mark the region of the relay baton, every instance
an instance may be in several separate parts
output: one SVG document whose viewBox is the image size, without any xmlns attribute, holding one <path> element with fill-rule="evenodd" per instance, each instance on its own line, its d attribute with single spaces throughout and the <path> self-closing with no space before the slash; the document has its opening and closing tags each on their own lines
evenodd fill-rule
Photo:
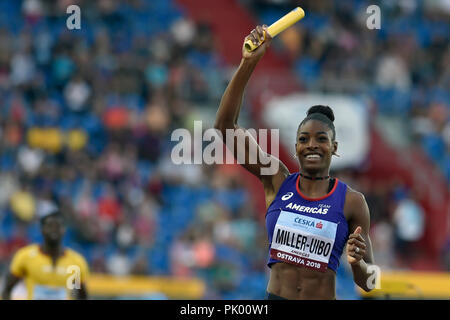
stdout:
<svg viewBox="0 0 450 320">
<path fill-rule="evenodd" d="M 293 10 L 278 20 L 268 27 L 267 31 L 272 38 L 278 34 L 294 24 L 300 20 L 305 16 L 304 10 L 298 6 L 297 8 Z M 265 40 L 260 41 L 256 46 L 250 39 L 246 40 L 244 45 L 247 51 L 251 52 L 261 45 Z"/>
</svg>

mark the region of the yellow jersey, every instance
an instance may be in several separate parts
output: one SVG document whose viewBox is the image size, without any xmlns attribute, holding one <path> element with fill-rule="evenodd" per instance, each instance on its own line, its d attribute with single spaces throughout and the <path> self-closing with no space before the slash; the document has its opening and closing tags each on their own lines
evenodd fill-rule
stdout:
<svg viewBox="0 0 450 320">
<path fill-rule="evenodd" d="M 15 276 L 23 279 L 27 290 L 27 299 L 33 299 L 58 300 L 71 299 L 71 289 L 78 288 L 80 284 L 86 284 L 89 273 L 88 265 L 83 257 L 72 249 L 65 248 L 63 255 L 59 257 L 54 265 L 50 256 L 42 252 L 38 244 L 32 244 L 18 250 L 11 261 L 10 272 Z"/>
</svg>

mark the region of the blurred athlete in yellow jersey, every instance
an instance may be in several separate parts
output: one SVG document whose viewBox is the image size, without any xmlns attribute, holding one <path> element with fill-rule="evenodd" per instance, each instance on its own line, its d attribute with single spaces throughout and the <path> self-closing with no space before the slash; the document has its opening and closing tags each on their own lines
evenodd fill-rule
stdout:
<svg viewBox="0 0 450 320">
<path fill-rule="evenodd" d="M 76 252 L 68 248 L 63 248 L 62 244 L 62 240 L 65 230 L 63 219 L 57 207 L 53 204 L 49 202 L 42 202 L 37 211 L 40 217 L 41 232 L 43 236 L 43 244 L 32 244 L 18 250 L 13 257 L 2 294 L 2 299 L 10 299 L 12 290 L 15 285 L 23 279 L 27 290 L 27 299 L 33 299 L 58 300 L 67 299 L 87 299 L 86 281 L 89 273 L 88 266 L 84 258 Z"/>
</svg>

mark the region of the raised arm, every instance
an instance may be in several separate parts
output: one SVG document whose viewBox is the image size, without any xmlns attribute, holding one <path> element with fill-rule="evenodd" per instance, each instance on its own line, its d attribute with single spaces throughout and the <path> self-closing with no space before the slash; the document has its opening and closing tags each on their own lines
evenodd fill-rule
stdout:
<svg viewBox="0 0 450 320">
<path fill-rule="evenodd" d="M 268 193 L 277 192 L 279 187 L 289 173 L 285 165 L 278 159 L 264 152 L 247 130 L 239 127 L 237 123 L 244 93 L 247 84 L 257 64 L 264 54 L 270 44 L 271 40 L 270 36 L 266 32 L 266 38 L 263 44 L 252 52 L 248 52 L 243 45 L 242 50 L 242 60 L 236 72 L 227 87 L 222 97 L 220 105 L 216 115 L 215 128 L 221 132 L 224 142 L 232 152 L 236 159 L 242 158 L 246 160 L 242 165 L 247 170 L 259 178 L 263 183 L 266 193 L 266 202 Z M 254 43 L 258 43 L 260 39 L 264 39 L 264 31 L 268 28 L 265 26 L 258 26 L 243 40 L 251 39 Z M 271 174 L 263 174 L 261 169 L 269 167 L 274 164 L 279 169 Z M 244 154 L 239 154 L 240 150 L 239 145 L 245 141 Z M 231 129 L 233 134 L 232 139 L 227 138 L 227 130 Z M 256 161 L 249 161 L 252 159 L 256 159 Z"/>
<path fill-rule="evenodd" d="M 264 43 L 252 52 L 249 52 L 242 46 L 242 57 L 241 62 L 236 72 L 232 78 L 223 95 L 216 117 L 215 127 L 220 130 L 225 129 L 232 129 L 237 128 L 237 122 L 241 106 L 245 88 L 258 62 L 262 58 L 270 44 L 271 40 L 270 36 L 267 35 Z M 258 26 L 243 40 L 251 39 L 254 43 L 258 43 L 259 39 L 263 39 L 265 27 Z"/>
</svg>

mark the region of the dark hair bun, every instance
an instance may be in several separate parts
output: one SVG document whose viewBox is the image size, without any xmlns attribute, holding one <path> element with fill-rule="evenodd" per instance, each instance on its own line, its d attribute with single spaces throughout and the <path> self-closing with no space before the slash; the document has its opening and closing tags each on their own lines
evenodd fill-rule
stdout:
<svg viewBox="0 0 450 320">
<path fill-rule="evenodd" d="M 308 111 L 307 112 L 307 116 L 309 116 L 315 113 L 320 113 L 324 115 L 328 118 L 333 122 L 335 119 L 333 111 L 329 106 L 320 105 L 316 105 L 311 107 L 310 107 Z"/>
</svg>

